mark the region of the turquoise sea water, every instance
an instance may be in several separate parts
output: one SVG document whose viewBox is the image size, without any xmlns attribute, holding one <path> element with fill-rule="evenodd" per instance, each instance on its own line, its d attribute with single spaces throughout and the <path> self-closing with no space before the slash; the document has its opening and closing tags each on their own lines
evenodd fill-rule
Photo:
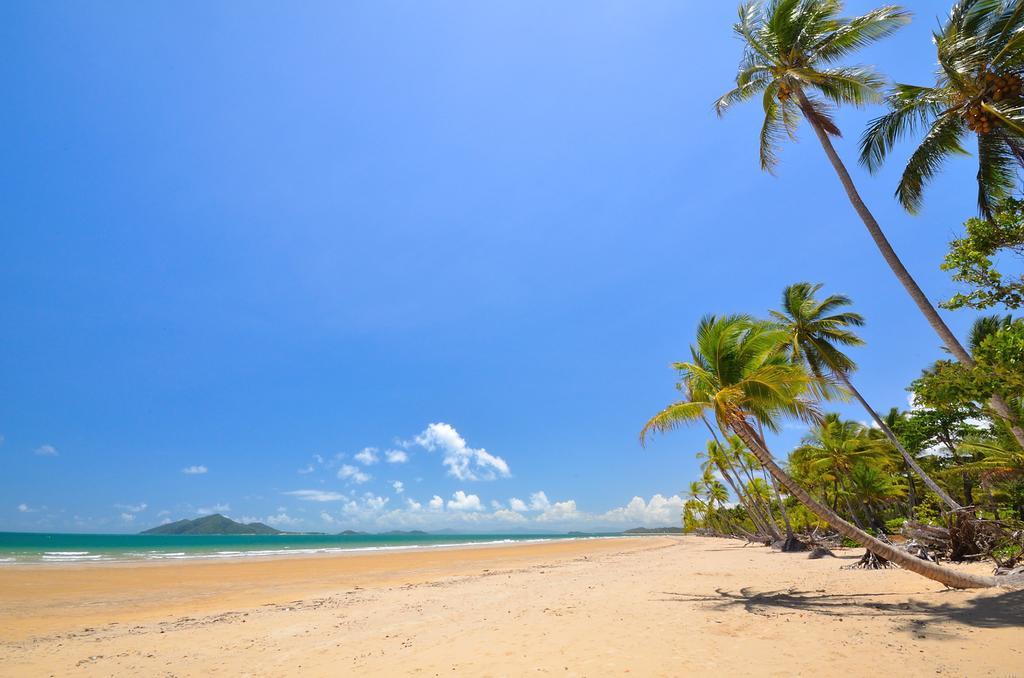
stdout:
<svg viewBox="0 0 1024 678">
<path fill-rule="evenodd" d="M 587 538 L 610 535 L 517 535 L 499 534 L 458 535 L 214 535 L 194 536 L 21 533 L 0 533 L 0 566 L 24 563 L 76 563 L 238 558 L 295 554 L 340 553 L 353 551 L 423 549 L 457 545 L 488 544 Z"/>
</svg>

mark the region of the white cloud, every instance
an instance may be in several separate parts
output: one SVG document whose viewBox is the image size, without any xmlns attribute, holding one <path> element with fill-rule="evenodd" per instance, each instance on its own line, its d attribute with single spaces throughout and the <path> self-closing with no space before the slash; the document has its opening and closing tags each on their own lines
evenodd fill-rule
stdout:
<svg viewBox="0 0 1024 678">
<path fill-rule="evenodd" d="M 135 505 L 115 504 L 115 508 L 130 513 L 138 513 L 143 511 L 147 508 L 147 504 L 145 502 Z"/>
<path fill-rule="evenodd" d="M 543 511 L 549 508 L 551 504 L 544 491 L 539 491 L 532 494 L 529 506 L 530 510 L 537 511 Z"/>
<path fill-rule="evenodd" d="M 335 519 L 332 515 L 325 511 L 320 512 L 320 517 L 322 521 L 328 524 L 335 524 Z"/>
<path fill-rule="evenodd" d="M 346 498 L 342 493 L 312 489 L 303 489 L 284 492 L 285 495 L 293 496 L 303 501 L 326 502 L 340 501 Z"/>
<path fill-rule="evenodd" d="M 17 506 L 17 510 L 22 513 L 33 512 L 35 510 L 30 508 L 26 503 L 22 503 Z"/>
<path fill-rule="evenodd" d="M 484 480 L 492 480 L 498 477 L 506 477 L 510 475 L 509 466 L 502 458 L 489 453 L 484 449 L 470 448 L 458 432 L 451 425 L 443 423 L 432 423 L 414 439 L 416 443 L 429 451 L 441 450 L 443 454 L 443 464 L 448 467 L 448 474 L 463 481 Z"/>
<path fill-rule="evenodd" d="M 309 464 L 304 467 L 297 470 L 297 474 L 304 474 L 302 475 L 313 473 L 315 469 L 312 464 Z"/>
<path fill-rule="evenodd" d="M 168 516 L 170 515 L 170 511 L 166 510 L 162 510 L 157 513 L 158 518 L 159 517 L 163 517 Z"/>
<path fill-rule="evenodd" d="M 358 484 L 362 484 L 369 481 L 372 477 L 360 470 L 356 467 L 348 464 L 343 464 L 339 469 L 337 473 L 337 478 L 345 480 L 350 480 Z"/>
<path fill-rule="evenodd" d="M 416 501 L 411 498 L 406 499 L 407 506 L 409 511 L 417 512 L 422 509 L 422 504 Z"/>
<path fill-rule="evenodd" d="M 405 490 L 403 481 L 393 481 L 392 486 L 396 494 L 402 494 Z"/>
<path fill-rule="evenodd" d="M 493 518 L 501 522 L 516 523 L 524 523 L 529 522 L 527 518 L 521 514 L 511 510 L 505 509 L 499 509 L 492 514 Z"/>
<path fill-rule="evenodd" d="M 389 498 L 378 496 L 368 494 L 368 495 L 364 497 L 364 502 L 367 508 L 374 511 L 378 511 L 384 508 L 385 505 L 390 501 Z"/>
<path fill-rule="evenodd" d="M 449 510 L 466 511 L 482 511 L 484 508 L 478 496 L 474 494 L 467 495 L 464 491 L 460 490 L 452 494 L 452 499 L 447 502 L 447 506 Z"/>
<path fill-rule="evenodd" d="M 548 505 L 536 519 L 539 522 L 567 522 L 581 519 L 585 517 L 577 510 L 577 506 L 575 500 L 568 500 L 566 501 L 557 502 Z"/>
<path fill-rule="evenodd" d="M 196 475 L 205 474 L 208 472 L 208 468 L 204 465 L 192 465 L 182 469 L 182 473 L 189 475 Z"/>
<path fill-rule="evenodd" d="M 57 449 L 53 446 L 49 444 L 44 444 L 34 450 L 34 454 L 41 456 L 59 456 Z"/>
<path fill-rule="evenodd" d="M 226 504 L 215 504 L 210 507 L 201 507 L 196 510 L 197 515 L 214 514 L 220 513 L 221 514 L 226 513 L 230 511 L 230 506 Z"/>
<path fill-rule="evenodd" d="M 283 512 L 276 515 L 268 516 L 263 522 L 271 526 L 277 527 L 298 525 L 301 521 L 300 519 L 294 518 Z"/>
<path fill-rule="evenodd" d="M 648 502 L 636 495 L 626 506 L 610 510 L 600 517 L 610 522 L 632 526 L 646 526 L 651 527 L 679 525 L 683 506 L 683 499 L 677 495 L 666 497 L 660 494 L 654 494 Z"/>
<path fill-rule="evenodd" d="M 438 510 L 443 509 L 444 505 L 444 500 L 439 496 L 435 494 L 428 503 L 429 508 L 433 510 Z"/>
<path fill-rule="evenodd" d="M 521 499 L 513 497 L 509 501 L 509 505 L 511 509 L 515 511 L 524 512 L 528 510 L 528 506 Z"/>
<path fill-rule="evenodd" d="M 388 450 L 385 454 L 386 462 L 393 464 L 399 464 L 406 463 L 409 458 L 407 452 L 400 450 Z"/>
<path fill-rule="evenodd" d="M 121 520 L 127 523 L 133 522 L 136 516 L 132 513 L 124 512 L 120 514 Z"/>
<path fill-rule="evenodd" d="M 376 448 L 367 447 L 354 455 L 354 459 L 364 465 L 368 466 L 377 463 L 379 459 Z"/>
</svg>

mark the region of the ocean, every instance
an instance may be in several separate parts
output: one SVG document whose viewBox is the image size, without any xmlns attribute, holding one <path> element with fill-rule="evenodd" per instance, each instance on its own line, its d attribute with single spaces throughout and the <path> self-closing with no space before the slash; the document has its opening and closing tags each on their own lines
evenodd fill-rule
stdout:
<svg viewBox="0 0 1024 678">
<path fill-rule="evenodd" d="M 238 558 L 371 551 L 426 549 L 465 545 L 475 545 L 591 538 L 614 535 L 524 534 L 424 535 L 407 534 L 389 535 L 324 535 L 302 534 L 262 535 L 216 535 L 186 536 L 174 535 L 22 533 L 0 533 L 0 566 L 37 563 L 96 563 Z"/>
</svg>

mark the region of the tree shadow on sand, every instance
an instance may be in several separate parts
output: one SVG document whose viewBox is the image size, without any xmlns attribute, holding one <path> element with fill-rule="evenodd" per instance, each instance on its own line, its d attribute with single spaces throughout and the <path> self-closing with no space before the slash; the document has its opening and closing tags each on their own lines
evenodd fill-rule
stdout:
<svg viewBox="0 0 1024 678">
<path fill-rule="evenodd" d="M 830 594 L 823 590 L 807 591 L 792 589 L 761 592 L 746 586 L 737 592 L 716 589 L 717 596 L 666 592 L 664 601 L 705 603 L 715 609 L 725 610 L 739 607 L 751 614 L 770 617 L 797 613 L 841 617 L 888 617 L 904 622 L 899 630 L 920 633 L 932 625 L 951 622 L 977 628 L 1024 627 L 1024 591 L 1006 591 L 991 595 L 982 594 L 971 598 L 939 603 L 908 599 L 905 594 Z"/>
</svg>

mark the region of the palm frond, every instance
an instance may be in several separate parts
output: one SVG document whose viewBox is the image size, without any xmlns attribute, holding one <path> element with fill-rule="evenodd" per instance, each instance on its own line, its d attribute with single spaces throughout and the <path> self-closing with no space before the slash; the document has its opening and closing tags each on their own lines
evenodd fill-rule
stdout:
<svg viewBox="0 0 1024 678">
<path fill-rule="evenodd" d="M 911 213 L 915 213 L 919 210 L 923 200 L 923 190 L 926 183 L 937 173 L 948 156 L 953 154 L 966 155 L 967 151 L 962 147 L 960 140 L 966 128 L 963 119 L 956 115 L 947 115 L 934 122 L 929 132 L 909 160 L 896 191 L 896 196 L 900 203 Z"/>
<path fill-rule="evenodd" d="M 894 5 L 890 5 L 875 9 L 865 14 L 851 19 L 844 25 L 824 37 L 810 50 L 816 59 L 827 63 L 847 56 L 869 45 L 892 35 L 902 27 L 910 22 L 911 14 L 902 8 Z"/>
<path fill-rule="evenodd" d="M 942 111 L 941 92 L 933 88 L 898 84 L 887 99 L 890 112 L 872 120 L 861 137 L 861 149 L 860 162 L 873 173 L 880 168 L 889 152 L 902 138 L 915 132 L 917 128 L 927 124 Z"/>
</svg>

